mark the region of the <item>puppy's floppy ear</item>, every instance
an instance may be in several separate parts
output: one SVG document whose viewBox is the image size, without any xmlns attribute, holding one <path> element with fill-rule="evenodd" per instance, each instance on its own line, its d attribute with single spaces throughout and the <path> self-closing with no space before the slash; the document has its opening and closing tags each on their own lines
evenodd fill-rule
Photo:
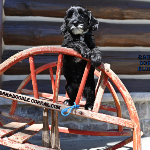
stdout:
<svg viewBox="0 0 150 150">
<path fill-rule="evenodd" d="M 88 11 L 89 21 L 89 25 L 90 29 L 94 31 L 98 29 L 99 24 L 98 20 L 94 17 L 92 16 L 91 11 Z"/>
<path fill-rule="evenodd" d="M 65 34 L 67 31 L 67 27 L 65 21 L 60 28 L 62 34 Z"/>
</svg>

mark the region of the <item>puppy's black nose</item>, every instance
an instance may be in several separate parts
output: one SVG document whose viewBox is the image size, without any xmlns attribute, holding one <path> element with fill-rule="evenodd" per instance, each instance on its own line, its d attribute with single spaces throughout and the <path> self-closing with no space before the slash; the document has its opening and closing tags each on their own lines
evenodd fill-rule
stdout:
<svg viewBox="0 0 150 150">
<path fill-rule="evenodd" d="M 77 21 L 73 21 L 74 26 L 78 26 L 78 22 Z"/>
</svg>

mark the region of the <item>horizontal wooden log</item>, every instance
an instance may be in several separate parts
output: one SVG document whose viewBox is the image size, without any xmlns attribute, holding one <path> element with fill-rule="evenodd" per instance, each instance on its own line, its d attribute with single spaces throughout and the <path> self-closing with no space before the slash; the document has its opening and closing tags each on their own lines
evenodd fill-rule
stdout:
<svg viewBox="0 0 150 150">
<path fill-rule="evenodd" d="M 63 24 L 59 22 L 30 22 L 6 21 L 3 26 L 3 35 L 4 43 L 7 45 L 26 45 L 30 46 L 45 45 L 61 45 L 63 40 L 63 36 L 60 31 L 60 26 Z M 150 46 L 150 28 L 149 24 L 120 24 L 104 23 L 100 23 L 99 28 L 99 30 L 92 33 L 95 35 L 96 46 L 122 46 L 126 47 L 133 46 L 142 46 L 146 47 Z"/>
<path fill-rule="evenodd" d="M 147 79 L 124 79 L 120 80 L 122 81 L 130 93 L 131 92 L 150 92 L 150 87 L 149 80 Z M 16 91 L 18 87 L 22 81 L 18 80 L 14 80 L 16 81 L 3 81 L 2 84 L 2 88 L 3 90 L 7 90 L 12 92 L 16 92 Z M 39 92 L 52 93 L 51 81 L 49 80 L 39 80 L 37 81 L 38 85 L 38 88 Z M 66 82 L 65 80 L 61 80 L 60 83 L 59 94 L 65 94 L 66 92 L 65 88 Z M 32 85 L 31 80 L 26 86 L 25 88 L 28 89 L 33 90 L 32 87 Z M 106 86 L 105 93 L 110 93 L 107 87 Z M 114 87 L 117 93 L 119 91 Z M 96 79 L 95 82 L 97 81 Z"/>
<path fill-rule="evenodd" d="M 4 22 L 3 29 L 3 33 L 4 43 L 7 45 L 31 45 L 35 46 L 40 45 L 49 45 L 54 44 L 52 45 L 57 45 L 61 44 L 63 40 L 63 36 L 62 36 L 60 31 L 60 27 L 62 24 L 63 23 L 45 22 L 15 22 L 7 21 L 9 22 Z"/>
<path fill-rule="evenodd" d="M 37 83 L 39 92 L 52 93 L 50 94 L 54 93 L 52 91 L 51 80 L 37 80 Z M 8 89 L 7 90 L 12 92 L 16 92 L 17 89 L 22 81 L 21 80 L 18 80 L 14 81 L 3 81 L 2 84 L 2 89 L 4 90 Z M 65 80 L 61 80 L 60 83 L 59 93 L 61 94 L 65 94 L 65 88 L 66 82 Z M 28 89 L 33 90 L 32 84 L 31 80 L 26 86 L 25 88 Z"/>
<path fill-rule="evenodd" d="M 70 6 L 79 4 L 84 6 L 90 10 L 94 16 L 98 18 L 111 19 L 150 19 L 150 2 L 136 1 L 128 0 L 103 0 L 99 1 L 95 0 L 89 1 L 91 0 L 79 0 L 81 1 L 71 0 L 72 1 L 67 0 L 63 1 L 59 0 L 52 1 L 44 0 L 36 1 L 38 0 L 6 0 L 5 3 L 4 7 L 5 13 L 7 16 L 35 16 L 56 17 L 64 17 L 65 13 L 65 12 Z"/>
<path fill-rule="evenodd" d="M 2 28 L 3 24 L 3 1 L 1 0 L 0 3 L 0 64 L 2 61 L 2 33 L 3 29 L 2 31 L 3 27 Z M 1 89 L 1 84 L 2 80 L 0 76 L 0 78 L 0 87 Z"/>
<path fill-rule="evenodd" d="M 128 74 L 132 75 L 137 74 L 150 74 L 150 52 L 146 51 L 123 51 L 119 50 L 121 51 L 102 51 L 102 60 L 104 63 L 108 63 L 111 65 L 111 69 L 117 74 Z M 21 61 L 15 65 L 10 68 L 11 69 L 6 70 L 5 74 L 16 75 L 30 74 L 29 60 L 28 58 Z M 34 56 L 35 60 L 35 67 L 37 68 L 47 63 L 53 62 L 57 61 L 58 57 L 58 55 L 56 54 L 41 54 L 43 55 L 38 55 Z M 16 50 L 4 50 L 3 55 L 3 61 L 4 61 L 10 57 L 18 52 L 20 52 Z M 46 71 L 41 72 L 41 74 L 49 74 L 49 70 L 44 70 Z M 141 58 L 143 58 L 143 54 L 146 58 L 147 59 L 140 59 L 137 57 L 141 56 Z M 56 67 L 54 67 L 53 71 L 56 72 Z M 149 64 L 149 65 L 144 65 L 145 63 Z M 144 71 L 145 70 L 147 69 L 148 66 L 148 71 Z M 141 67 L 141 71 L 140 69 L 139 67 Z M 139 72 L 138 70 L 139 68 Z"/>
</svg>

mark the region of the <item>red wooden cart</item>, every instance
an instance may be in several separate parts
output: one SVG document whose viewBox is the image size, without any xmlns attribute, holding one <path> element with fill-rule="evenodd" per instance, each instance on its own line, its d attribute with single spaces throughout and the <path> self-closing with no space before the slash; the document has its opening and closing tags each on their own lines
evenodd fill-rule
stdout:
<svg viewBox="0 0 150 150">
<path fill-rule="evenodd" d="M 76 130 L 63 127 L 58 127 L 58 122 L 57 118 L 58 112 L 69 106 L 63 105 L 63 101 L 67 99 L 67 97 L 59 96 L 58 97 L 59 89 L 62 64 L 63 54 L 68 55 L 75 56 L 83 59 L 80 54 L 69 48 L 44 46 L 42 47 L 36 47 L 25 50 L 18 53 L 14 55 L 5 61 L 0 65 L 0 75 L 2 75 L 5 71 L 18 62 L 26 58 L 29 58 L 31 74 L 26 77 L 22 82 L 18 88 L 16 93 L 0 89 L 0 97 L 6 98 L 12 100 L 12 104 L 9 112 L 1 112 L 1 115 L 10 118 L 14 120 L 13 122 L 6 124 L 0 116 L 0 144 L 10 147 L 14 149 L 30 149 L 34 150 L 41 149 L 50 149 L 50 143 L 53 148 L 60 149 L 59 140 L 59 136 L 58 131 L 61 132 L 73 134 L 89 135 L 98 136 L 130 136 L 130 137 L 114 146 L 107 148 L 107 150 L 114 150 L 123 146 L 133 140 L 133 150 L 141 150 L 141 138 L 140 125 L 138 115 L 132 99 L 129 93 L 121 81 L 118 77 L 110 68 L 110 64 L 101 64 L 95 71 L 95 75 L 99 78 L 97 83 L 96 90 L 96 97 L 94 105 L 93 111 L 84 110 L 85 101 L 80 101 L 84 87 L 91 64 L 89 60 L 87 60 L 87 64 L 83 76 L 75 102 L 80 105 L 80 107 L 72 110 L 71 114 L 92 119 L 113 124 L 118 125 L 118 130 L 100 131 L 92 131 Z M 44 108 L 43 118 L 44 118 L 43 124 L 36 124 L 34 120 L 26 117 L 22 117 L 14 114 L 17 104 L 17 102 L 21 102 L 32 105 Z M 51 82 L 53 90 L 53 94 L 47 93 L 42 93 L 38 91 L 36 75 L 46 69 L 49 69 L 50 72 Z M 36 69 L 34 63 L 34 55 L 42 54 L 44 53 L 58 53 L 58 61 L 46 64 Z M 112 81 L 122 96 L 127 107 L 130 116 L 130 120 L 122 118 L 121 109 L 120 105 L 119 100 L 115 91 L 108 79 Z M 101 105 L 101 103 L 104 92 L 106 85 L 110 91 L 112 95 L 116 106 L 115 108 L 108 106 Z M 45 148 L 28 143 L 27 140 L 38 132 L 44 128 L 43 133 L 43 145 Z M 117 117 L 99 113 L 99 109 L 115 112 L 117 113 Z M 52 125 L 48 125 L 48 117 L 47 113 L 48 109 L 52 109 L 51 110 Z M 31 90 L 25 89 L 26 84 L 32 79 L 33 91 Z M 53 75 L 53 67 L 57 66 L 56 77 L 55 82 Z M 15 131 L 26 126 L 27 125 L 31 125 L 19 132 L 13 132 Z M 51 144 L 49 141 L 49 130 L 51 130 Z M 123 127 L 126 127 L 130 129 L 123 129 Z M 54 111 L 56 112 L 55 117 L 54 116 Z M 35 95 L 33 96 L 26 96 L 29 95 Z"/>
</svg>

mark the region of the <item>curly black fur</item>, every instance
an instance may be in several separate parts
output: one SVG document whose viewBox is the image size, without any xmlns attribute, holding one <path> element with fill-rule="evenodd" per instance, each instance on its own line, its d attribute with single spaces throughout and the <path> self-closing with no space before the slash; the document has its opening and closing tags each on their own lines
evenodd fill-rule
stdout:
<svg viewBox="0 0 150 150">
<path fill-rule="evenodd" d="M 100 65 L 101 63 L 101 53 L 98 47 L 96 47 L 94 37 L 91 32 L 98 29 L 98 21 L 92 16 L 90 11 L 82 6 L 72 6 L 67 10 L 65 18 L 64 17 L 65 21 L 61 27 L 61 31 L 64 36 L 64 40 L 62 44 L 62 47 L 66 47 L 74 49 L 76 51 L 81 54 L 83 58 L 91 59 L 91 64 L 92 64 L 86 83 L 84 88 L 83 95 L 86 99 L 87 103 L 86 101 L 85 109 L 92 110 L 95 98 L 95 88 L 94 73 L 95 67 Z M 67 100 L 63 103 L 69 105 L 73 105 L 74 102 L 76 98 L 79 87 L 87 62 L 78 58 L 72 56 L 64 55 L 63 64 L 63 69 L 64 75 L 67 81 L 66 87 L 65 87 L 70 100 Z"/>
</svg>

